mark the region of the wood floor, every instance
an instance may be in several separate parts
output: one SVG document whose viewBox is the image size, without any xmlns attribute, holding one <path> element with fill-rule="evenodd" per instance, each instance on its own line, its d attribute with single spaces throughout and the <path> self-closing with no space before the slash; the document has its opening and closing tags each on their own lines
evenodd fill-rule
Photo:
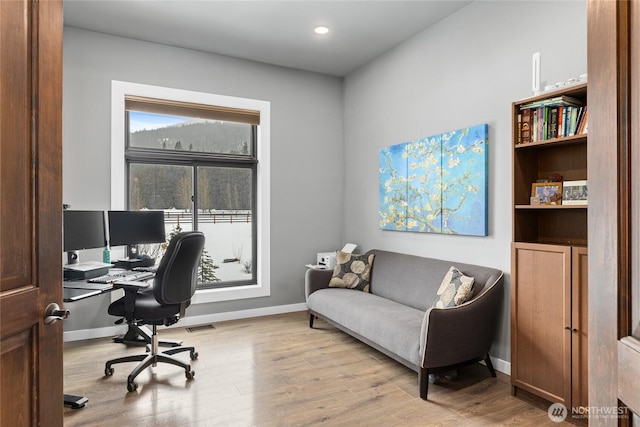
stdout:
<svg viewBox="0 0 640 427">
<path fill-rule="evenodd" d="M 161 336 L 182 339 L 186 345 L 195 345 L 200 357 L 190 365 L 196 373 L 194 380 L 186 381 L 183 369 L 170 365 L 159 365 L 139 375 L 137 392 L 127 393 L 126 380 L 135 363 L 114 365 L 115 373 L 110 377 L 103 377 L 106 359 L 142 352 L 143 348 L 116 344 L 107 338 L 65 344 L 64 361 L 64 393 L 87 396 L 89 401 L 85 408 L 75 410 L 65 407 L 64 426 L 342 426 L 416 426 L 439 425 L 473 426 L 490 425 L 557 425 L 548 418 L 546 410 L 534 407 L 510 395 L 509 377 L 500 373 L 492 379 L 484 366 L 474 365 L 460 370 L 457 379 L 430 386 L 428 402 L 419 398 L 416 373 L 320 320 L 310 330 L 306 311 L 287 314 L 217 323 L 210 329 L 187 332 L 184 327 L 161 331 Z M 188 360 L 188 352 L 179 357 Z"/>
</svg>

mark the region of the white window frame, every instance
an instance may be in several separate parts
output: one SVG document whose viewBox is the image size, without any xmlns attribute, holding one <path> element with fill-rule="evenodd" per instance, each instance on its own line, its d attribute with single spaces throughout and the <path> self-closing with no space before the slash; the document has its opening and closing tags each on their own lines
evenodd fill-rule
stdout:
<svg viewBox="0 0 640 427">
<path fill-rule="evenodd" d="M 270 102 L 266 101 L 235 97 L 113 80 L 112 84 L 111 103 L 111 210 L 125 210 L 127 198 L 125 148 L 125 96 L 130 95 L 171 100 L 258 111 L 260 112 L 260 123 L 257 127 L 257 204 L 256 208 L 257 214 L 257 271 L 257 284 L 224 288 L 198 289 L 191 303 L 195 304 L 269 296 L 270 292 Z"/>
</svg>

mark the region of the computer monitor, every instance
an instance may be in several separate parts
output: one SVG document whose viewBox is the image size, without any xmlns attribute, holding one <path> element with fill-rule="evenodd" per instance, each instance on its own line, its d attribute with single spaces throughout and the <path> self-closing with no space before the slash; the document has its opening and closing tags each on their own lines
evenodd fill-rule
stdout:
<svg viewBox="0 0 640 427">
<path fill-rule="evenodd" d="M 75 264 L 79 263 L 79 259 L 78 250 L 98 248 L 103 248 L 107 245 L 105 223 L 103 211 L 82 210 L 63 210 L 63 250 L 67 252 L 68 264 Z"/>
<path fill-rule="evenodd" d="M 128 247 L 127 255 L 130 260 L 138 257 L 138 249 L 137 245 L 141 244 L 158 243 L 162 243 L 166 241 L 164 218 L 164 211 L 157 211 L 146 210 L 144 211 L 108 211 L 109 233 L 109 243 L 112 247 L 124 245 Z"/>
</svg>

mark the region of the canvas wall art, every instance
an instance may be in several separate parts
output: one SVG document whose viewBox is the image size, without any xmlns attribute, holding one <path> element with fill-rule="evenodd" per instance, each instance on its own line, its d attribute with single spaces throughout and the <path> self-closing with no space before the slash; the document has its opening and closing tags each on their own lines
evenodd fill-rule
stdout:
<svg viewBox="0 0 640 427">
<path fill-rule="evenodd" d="M 379 204 L 380 228 L 386 230 L 482 236 L 487 236 L 487 150 L 488 124 L 483 124 L 383 148 L 379 151 Z"/>
</svg>

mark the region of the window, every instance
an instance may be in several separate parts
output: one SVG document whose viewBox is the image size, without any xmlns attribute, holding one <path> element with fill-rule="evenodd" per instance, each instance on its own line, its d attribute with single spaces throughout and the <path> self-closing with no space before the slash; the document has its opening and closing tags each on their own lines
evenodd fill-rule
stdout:
<svg viewBox="0 0 640 427">
<path fill-rule="evenodd" d="M 168 239 L 176 232 L 196 229 L 204 232 L 206 239 L 205 250 L 200 262 L 198 291 L 194 302 L 223 300 L 268 295 L 268 210 L 268 103 L 122 82 L 113 82 L 112 91 L 113 112 L 112 127 L 121 129 L 122 141 L 112 141 L 112 208 L 164 210 Z M 121 109 L 124 120 L 114 120 Z M 122 182 L 113 176 L 122 173 Z M 117 191 L 120 184 L 124 191 Z"/>
</svg>

